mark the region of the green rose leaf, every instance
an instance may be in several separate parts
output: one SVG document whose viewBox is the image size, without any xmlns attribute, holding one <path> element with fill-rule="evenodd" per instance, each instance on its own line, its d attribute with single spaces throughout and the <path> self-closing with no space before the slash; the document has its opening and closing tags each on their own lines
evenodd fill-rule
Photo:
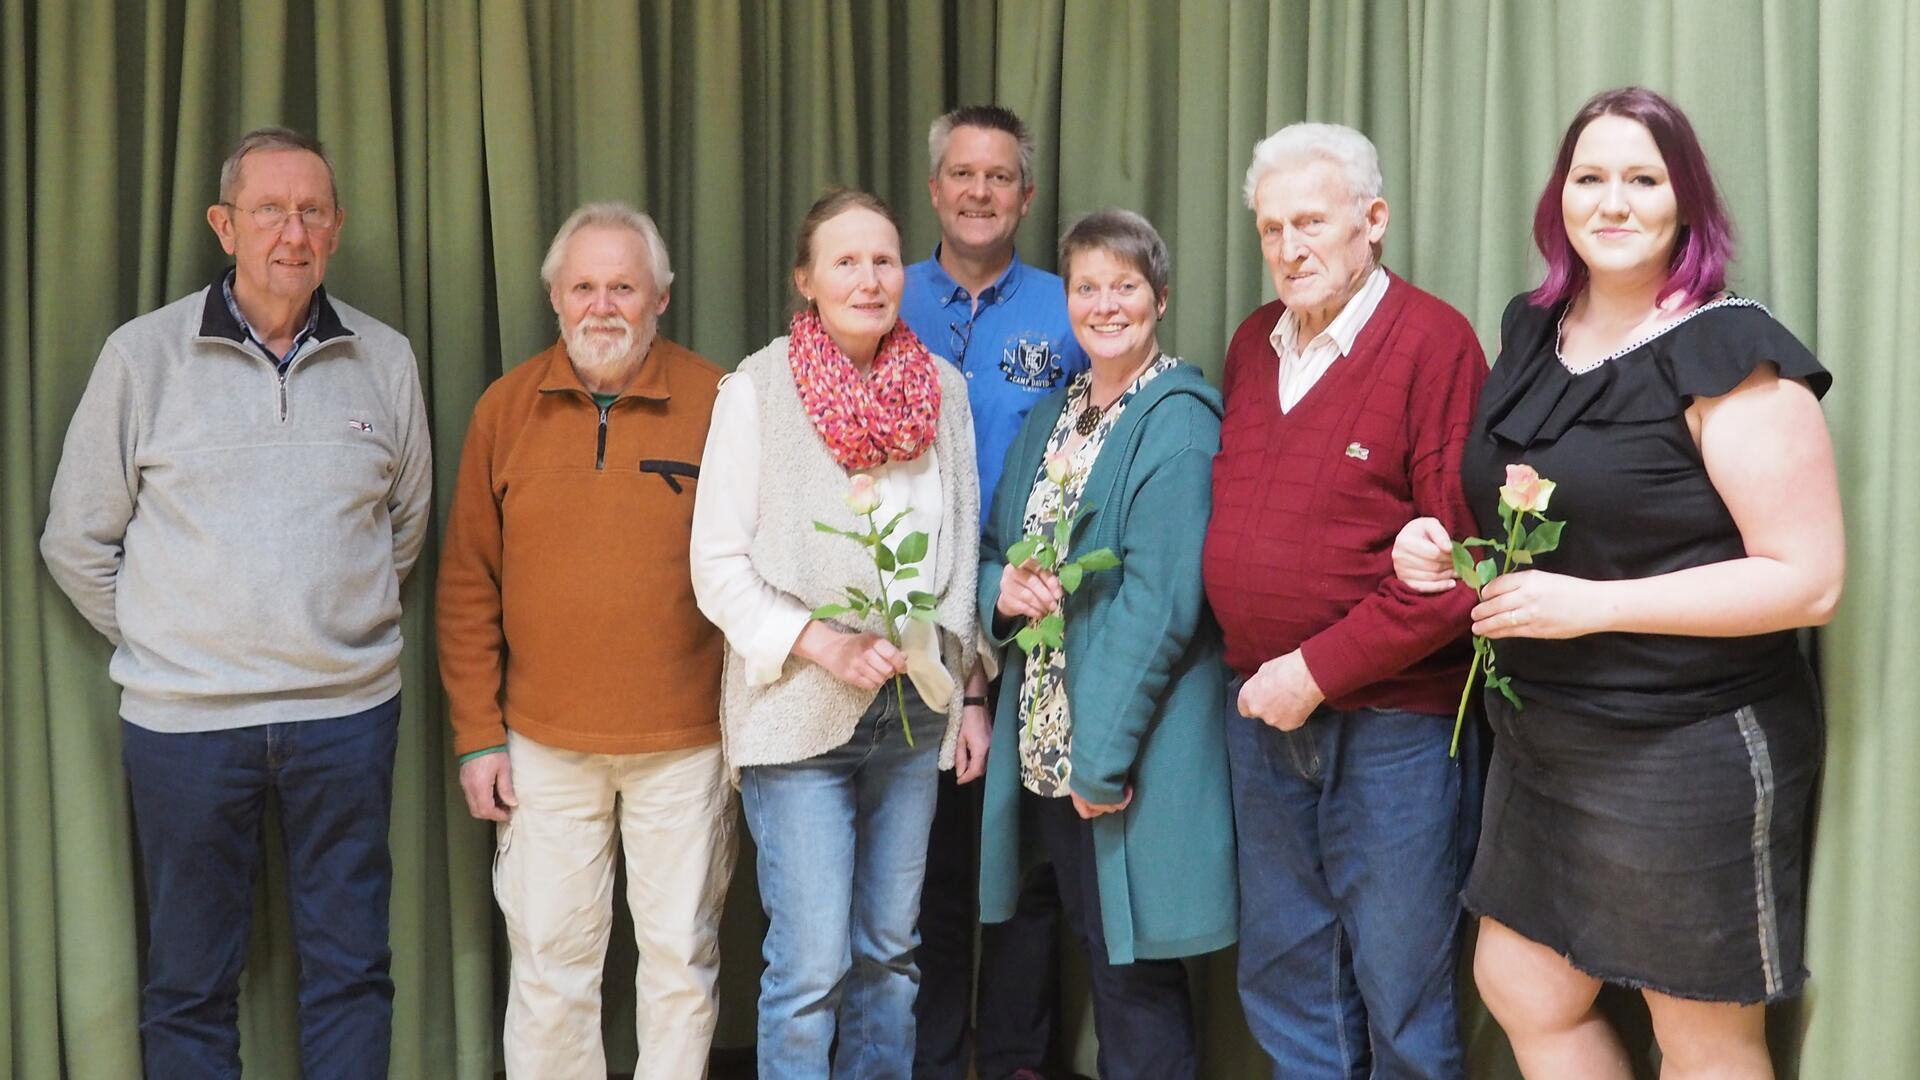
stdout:
<svg viewBox="0 0 1920 1080">
<path fill-rule="evenodd" d="M 919 568 L 909 566 L 901 569 L 895 574 L 892 580 L 898 582 L 919 577 Z"/>
<path fill-rule="evenodd" d="M 898 565 L 894 554 L 886 545 L 876 543 L 874 550 L 875 563 L 880 571 L 889 572 L 896 570 Z"/>
<path fill-rule="evenodd" d="M 1012 565 L 1020 565 L 1032 558 L 1040 541 L 1038 537 L 1028 535 L 1007 549 L 1006 556 L 1007 562 Z"/>
<path fill-rule="evenodd" d="M 906 601 L 902 600 L 894 600 L 887 612 L 889 618 L 896 621 L 906 615 L 909 609 Z"/>
<path fill-rule="evenodd" d="M 1493 684 L 1506 699 L 1514 706 L 1516 710 L 1524 708 L 1523 704 L 1515 691 L 1510 687 L 1508 678 L 1503 677 L 1493 681 Z"/>
<path fill-rule="evenodd" d="M 825 604 L 813 610 L 810 617 L 817 620 L 823 620 L 832 619 L 848 613 L 854 609 L 845 605 L 837 604 Z"/>
<path fill-rule="evenodd" d="M 1085 570 L 1091 572 L 1111 569 L 1121 565 L 1121 559 L 1109 548 L 1101 548 L 1078 557 L 1075 561 Z"/>
<path fill-rule="evenodd" d="M 910 605 L 918 609 L 933 609 L 937 607 L 938 599 L 935 595 L 924 591 L 910 591 L 907 598 Z"/>
<path fill-rule="evenodd" d="M 908 613 L 908 617 L 912 618 L 925 623 L 934 623 L 937 619 L 937 614 L 933 609 L 914 607 Z"/>
<path fill-rule="evenodd" d="M 1528 554 L 1540 554 L 1550 552 L 1557 549 L 1565 522 L 1545 519 L 1529 536 L 1526 547 Z"/>
<path fill-rule="evenodd" d="M 1071 593 L 1075 592 L 1082 582 L 1084 571 L 1082 564 L 1076 561 L 1061 567 L 1058 573 L 1058 579 L 1061 586 L 1066 592 Z"/>
<path fill-rule="evenodd" d="M 898 562 L 903 565 L 916 563 L 926 558 L 929 542 L 926 532 L 915 531 L 901 541 L 895 555 Z"/>
<path fill-rule="evenodd" d="M 1051 648 L 1063 648 L 1064 618 L 1060 612 L 1056 611 L 1050 613 L 1042 619 L 1038 625 L 1043 642 Z"/>
<path fill-rule="evenodd" d="M 1058 566 L 1060 559 L 1060 549 L 1044 538 L 1040 538 L 1033 558 L 1036 565 L 1042 569 L 1053 570 Z"/>
<path fill-rule="evenodd" d="M 890 536 L 898 524 L 908 515 L 906 509 L 899 512 L 878 530 L 878 536 L 884 538 Z"/>
<path fill-rule="evenodd" d="M 1022 651 L 1030 654 L 1042 644 L 1042 636 L 1038 626 L 1030 624 L 1018 632 L 1015 637 L 1015 642 Z"/>
<path fill-rule="evenodd" d="M 1472 554 L 1468 549 L 1468 542 L 1455 542 L 1452 546 L 1451 558 L 1453 568 L 1459 579 L 1478 590 L 1480 585 Z"/>
<path fill-rule="evenodd" d="M 1481 559 L 1475 566 L 1473 581 L 1477 583 L 1477 587 L 1483 588 L 1498 575 L 1498 568 L 1493 558 Z"/>
</svg>

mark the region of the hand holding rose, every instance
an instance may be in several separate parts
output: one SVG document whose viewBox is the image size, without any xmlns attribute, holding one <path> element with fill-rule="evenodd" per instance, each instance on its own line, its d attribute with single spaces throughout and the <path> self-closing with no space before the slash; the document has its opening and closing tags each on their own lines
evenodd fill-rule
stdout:
<svg viewBox="0 0 1920 1080">
<path fill-rule="evenodd" d="M 816 620 L 807 623 L 792 649 L 793 654 L 818 665 L 839 681 L 870 691 L 878 690 L 889 679 L 906 673 L 906 656 L 902 650 L 880 635 L 867 632 L 844 632 L 823 621 Z"/>
<path fill-rule="evenodd" d="M 1484 638 L 1566 639 L 1592 633 L 1606 625 L 1601 596 L 1595 582 L 1539 571 L 1525 571 L 1497 576 L 1482 592 L 1481 602 L 1474 607 L 1472 633 Z"/>
<path fill-rule="evenodd" d="M 903 509 L 883 525 L 875 517 L 882 501 L 876 479 L 870 473 L 851 474 L 844 501 L 849 510 L 865 521 L 865 530 L 850 530 L 816 519 L 814 529 L 861 544 L 874 564 L 874 593 L 855 583 L 840 588 L 846 602 L 828 603 L 813 609 L 811 622 L 794 645 L 794 653 L 819 664 L 839 680 L 866 689 L 875 689 L 892 678 L 906 743 L 914 746 L 911 724 L 905 720 L 907 706 L 903 676 L 906 672 L 901 620 L 909 618 L 929 623 L 937 621 L 938 597 L 925 591 L 908 589 L 903 599 L 894 593 L 906 582 L 919 576 L 931 544 L 927 532 L 911 531 L 894 546 L 887 541 L 909 514 Z M 884 637 L 867 633 L 840 633 L 825 621 L 851 616 L 854 620 L 879 619 L 884 629 Z"/>
<path fill-rule="evenodd" d="M 1475 682 L 1484 675 L 1487 687 L 1499 692 L 1516 710 L 1524 707 L 1509 678 L 1498 672 L 1492 637 L 1568 637 L 1592 631 L 1592 627 L 1575 628 L 1568 618 L 1581 608 L 1573 594 L 1593 585 L 1576 579 L 1533 571 L 1514 574 L 1517 565 L 1532 565 L 1534 557 L 1557 549 L 1564 523 L 1544 517 L 1556 484 L 1540 477 L 1530 465 L 1514 464 L 1506 466 L 1506 483 L 1499 488 L 1498 513 L 1507 531 L 1503 541 L 1470 537 L 1450 543 L 1453 573 L 1474 588 L 1480 602 L 1473 610 L 1473 654 L 1457 712 L 1450 755 L 1455 753 Z M 1409 564 L 1416 576 L 1432 572 L 1419 558 L 1422 546 L 1432 539 L 1432 530 L 1414 530 L 1411 523 L 1396 542 L 1396 573 L 1399 573 L 1401 540 L 1407 541 Z M 1475 559 L 1480 550 L 1489 550 L 1491 554 Z M 1529 517 L 1536 522 L 1531 530 L 1526 526 Z"/>
<path fill-rule="evenodd" d="M 1000 593 L 994 608 L 1001 615 L 1011 618 L 1025 617 L 1039 620 L 1057 609 L 1065 595 L 1055 574 L 1037 568 L 1031 561 L 1023 565 L 1006 564 L 1003 569 Z"/>
</svg>

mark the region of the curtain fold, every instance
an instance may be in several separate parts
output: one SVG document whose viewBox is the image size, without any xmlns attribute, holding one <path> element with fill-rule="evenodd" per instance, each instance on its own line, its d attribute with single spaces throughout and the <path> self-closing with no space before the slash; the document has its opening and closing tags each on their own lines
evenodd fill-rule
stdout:
<svg viewBox="0 0 1920 1080">
<path fill-rule="evenodd" d="M 1920 529 L 1919 456 L 1899 434 L 1920 404 L 1920 217 L 1909 194 L 1920 169 L 1920 10 L 1904 0 L 1577 3 L 1533 0 L 909 0 L 681 0 L 580 4 L 559 0 L 0 0 L 0 913 L 0 1078 L 136 1076 L 142 905 L 106 649 L 40 567 L 36 544 L 67 423 L 104 338 L 119 323 L 205 284 L 225 260 L 204 220 L 224 152 L 245 129 L 276 122 L 316 132 L 333 152 L 347 218 L 328 288 L 409 334 L 418 355 L 432 421 L 442 517 L 473 402 L 494 378 L 551 342 L 556 327 L 537 271 L 553 229 L 581 201 L 625 198 L 658 217 L 678 274 L 662 330 L 728 368 L 785 327 L 794 225 L 827 183 L 868 186 L 900 211 L 910 261 L 930 252 L 938 231 L 926 194 L 926 124 L 946 106 L 991 98 L 1020 111 L 1037 134 L 1040 193 L 1018 239 L 1024 258 L 1049 267 L 1061 225 L 1102 205 L 1141 210 L 1174 248 L 1173 296 L 1162 343 L 1217 377 L 1228 334 L 1271 291 L 1240 188 L 1253 143 L 1282 123 L 1314 118 L 1358 125 L 1379 144 L 1391 211 L 1387 263 L 1468 314 L 1492 355 L 1501 306 L 1539 273 L 1527 233 L 1562 125 L 1596 89 L 1640 81 L 1675 96 L 1700 130 L 1739 230 L 1733 288 L 1763 300 L 1838 376 L 1826 407 L 1842 472 L 1852 586 L 1836 622 L 1818 635 L 1830 740 L 1809 920 L 1811 991 L 1770 1025 L 1782 1076 L 1906 1077 L 1920 1070 L 1920 942 L 1916 708 L 1920 578 L 1903 547 Z M 431 635 L 437 523 L 405 593 L 405 692 L 394 822 L 395 1078 L 488 1080 L 496 1070 L 505 955 L 488 881 L 492 833 L 467 817 L 450 758 Z M 249 1078 L 297 1077 L 296 970 L 284 907 L 285 867 L 268 845 L 240 1015 Z M 720 1043 L 750 1044 L 760 928 L 749 845 L 728 906 Z M 1195 968 L 1210 1076 L 1258 1076 L 1262 1063 L 1239 1018 L 1229 953 Z M 631 945 L 617 945 L 606 985 L 607 1045 L 618 1068 L 633 1061 Z M 1496 1025 L 1476 1007 L 1465 1018 L 1474 1076 L 1517 1076 Z M 1091 1012 L 1081 996 L 1068 1002 L 1068 1045 L 1091 1072 Z M 1623 994 L 1607 1002 L 1643 1050 L 1645 1013 Z"/>
<path fill-rule="evenodd" d="M 1800 1069 L 1804 1077 L 1912 1074 L 1920 1060 L 1920 979 L 1920 920 L 1912 898 L 1920 894 L 1920 802 L 1911 779 L 1920 772 L 1920 742 L 1912 722 L 1920 702 L 1920 622 L 1915 615 L 1920 579 L 1907 547 L 1920 532 L 1920 493 L 1912 478 L 1920 457 L 1908 435 L 1920 396 L 1914 343 L 1920 340 L 1920 212 L 1912 203 L 1913 176 L 1920 175 L 1920 15 L 1911 4 L 1859 0 L 1819 7 L 1817 113 L 1794 143 L 1798 153 L 1815 155 L 1818 215 L 1794 220 L 1782 241 L 1803 264 L 1818 330 L 1814 345 L 1824 361 L 1846 375 L 1826 401 L 1846 498 L 1850 587 L 1841 614 L 1821 637 L 1829 751 L 1815 853 L 1809 941 L 1815 978 Z"/>
</svg>

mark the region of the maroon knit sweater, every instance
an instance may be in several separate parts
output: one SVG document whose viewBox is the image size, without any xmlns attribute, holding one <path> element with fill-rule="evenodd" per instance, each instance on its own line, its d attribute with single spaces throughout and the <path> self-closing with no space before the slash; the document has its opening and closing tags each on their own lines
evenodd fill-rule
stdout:
<svg viewBox="0 0 1920 1080">
<path fill-rule="evenodd" d="M 1460 487 L 1460 458 L 1487 368 L 1472 328 L 1459 311 L 1391 274 L 1390 286 L 1346 357 L 1337 360 L 1288 414 L 1279 410 L 1278 359 L 1268 339 L 1285 306 L 1276 300 L 1255 311 L 1236 331 L 1225 360 L 1222 448 L 1214 463 L 1212 516 L 1205 544 L 1206 595 L 1225 633 L 1228 664 L 1243 676 L 1297 648 L 1331 706 L 1342 710 L 1370 706 L 1448 715 L 1455 711 L 1466 671 L 1466 632 L 1474 595 L 1462 586 L 1437 595 L 1418 594 L 1399 583 L 1391 570 L 1391 549 L 1397 533 L 1412 517 L 1436 516 L 1454 537 L 1471 535 L 1475 524 Z"/>
</svg>

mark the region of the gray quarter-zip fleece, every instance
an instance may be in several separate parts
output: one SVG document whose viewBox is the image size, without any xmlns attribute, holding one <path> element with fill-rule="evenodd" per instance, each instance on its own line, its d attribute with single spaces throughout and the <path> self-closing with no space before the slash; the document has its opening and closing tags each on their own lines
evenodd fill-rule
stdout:
<svg viewBox="0 0 1920 1080">
<path fill-rule="evenodd" d="M 116 646 L 108 672 L 123 688 L 121 715 L 135 725 L 165 732 L 203 731 L 350 715 L 385 701 L 399 691 L 400 584 L 420 550 L 430 509 L 431 451 L 418 370 L 405 336 L 318 290 L 312 302 L 321 306 L 314 341 L 281 373 L 245 339 L 215 284 L 123 325 L 107 339 L 67 433 L 40 548 L 50 572 L 83 615 Z"/>
</svg>

